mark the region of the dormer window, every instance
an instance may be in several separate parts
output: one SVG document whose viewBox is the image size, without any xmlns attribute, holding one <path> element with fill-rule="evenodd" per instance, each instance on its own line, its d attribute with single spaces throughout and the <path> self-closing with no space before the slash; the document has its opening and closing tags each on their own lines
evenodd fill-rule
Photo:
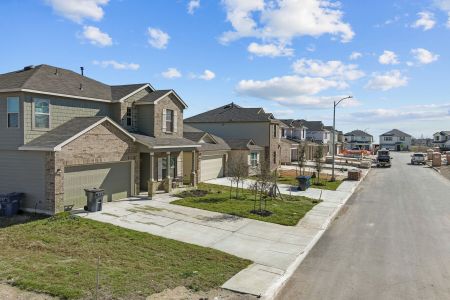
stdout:
<svg viewBox="0 0 450 300">
<path fill-rule="evenodd" d="M 163 132 L 168 133 L 173 133 L 177 132 L 177 114 L 174 110 L 168 109 L 164 109 L 163 112 L 163 127 L 162 125 Z"/>
</svg>

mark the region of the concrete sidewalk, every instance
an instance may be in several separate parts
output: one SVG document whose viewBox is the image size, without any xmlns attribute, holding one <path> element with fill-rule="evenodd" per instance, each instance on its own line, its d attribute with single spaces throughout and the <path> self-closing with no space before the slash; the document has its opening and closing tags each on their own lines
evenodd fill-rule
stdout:
<svg viewBox="0 0 450 300">
<path fill-rule="evenodd" d="M 151 200 L 144 198 L 132 198 L 122 201 L 105 204 L 102 212 L 92 213 L 81 213 L 80 216 L 99 221 L 113 224 L 122 227 L 219 250 L 254 261 L 252 265 L 238 273 L 224 284 L 223 288 L 243 293 L 258 295 L 263 295 L 268 298 L 280 288 L 322 234 L 341 207 L 351 195 L 360 182 L 345 182 L 335 191 L 323 191 L 322 196 L 320 190 L 311 189 L 306 192 L 289 191 L 290 187 L 286 185 L 280 185 L 281 192 L 287 194 L 300 195 L 323 200 L 305 215 L 296 226 L 285 226 L 213 212 L 171 204 L 176 198 L 167 194 L 158 195 Z M 229 185 L 229 180 L 225 178 L 212 181 L 209 183 Z"/>
</svg>

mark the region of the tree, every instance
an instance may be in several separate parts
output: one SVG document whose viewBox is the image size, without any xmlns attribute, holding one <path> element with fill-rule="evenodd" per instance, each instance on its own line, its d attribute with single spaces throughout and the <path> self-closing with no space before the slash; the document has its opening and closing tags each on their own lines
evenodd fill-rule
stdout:
<svg viewBox="0 0 450 300">
<path fill-rule="evenodd" d="M 273 185 L 273 183 L 276 179 L 275 174 L 270 171 L 269 164 L 261 164 L 259 169 L 259 173 L 257 176 L 257 180 L 256 185 L 257 183 L 256 194 L 259 190 L 259 210 L 254 212 L 263 215 L 272 214 L 266 210 L 267 206 L 267 200 L 270 196 L 269 195 L 270 190 Z"/>
<path fill-rule="evenodd" d="M 304 169 L 306 162 L 306 143 L 302 143 L 299 145 L 298 152 L 298 164 L 300 171 L 300 175 L 304 175 Z M 298 173 L 297 175 L 299 175 Z"/>
<path fill-rule="evenodd" d="M 231 195 L 232 187 L 233 183 L 236 183 L 235 198 L 238 199 L 239 197 L 239 186 L 240 182 L 243 185 L 245 177 L 248 175 L 248 167 L 249 169 L 248 162 L 243 157 L 239 157 L 241 158 L 232 161 L 229 168 L 229 174 L 231 177 L 230 198 L 231 200 Z"/>
<path fill-rule="evenodd" d="M 318 145 L 314 156 L 315 162 L 315 166 L 317 173 L 316 183 L 319 184 L 320 182 L 320 172 L 321 172 L 323 168 L 322 161 L 324 149 L 324 146 L 322 145 Z"/>
</svg>

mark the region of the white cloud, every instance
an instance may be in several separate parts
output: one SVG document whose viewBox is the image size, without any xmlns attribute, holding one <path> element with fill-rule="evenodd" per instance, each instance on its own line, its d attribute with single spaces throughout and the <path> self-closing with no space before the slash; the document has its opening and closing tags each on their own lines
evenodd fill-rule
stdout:
<svg viewBox="0 0 450 300">
<path fill-rule="evenodd" d="M 362 57 L 362 53 L 358 52 L 352 52 L 350 56 L 349 57 L 350 60 L 356 60 Z"/>
<path fill-rule="evenodd" d="M 328 61 L 324 62 L 320 60 L 315 60 L 301 59 L 294 62 L 292 66 L 295 73 L 302 75 L 318 77 L 331 77 L 337 80 L 357 80 L 365 75 L 363 71 L 359 70 L 357 65 L 351 64 L 346 65 L 340 61 Z"/>
<path fill-rule="evenodd" d="M 425 11 L 418 13 L 419 19 L 411 26 L 414 28 L 421 28 L 425 31 L 432 29 L 435 26 L 436 22 L 433 13 Z"/>
<path fill-rule="evenodd" d="M 294 49 L 290 48 L 287 48 L 283 45 L 270 43 L 272 44 L 259 44 L 254 42 L 249 45 L 247 49 L 250 53 L 260 57 L 265 56 L 271 57 L 288 56 L 292 56 L 294 53 Z"/>
<path fill-rule="evenodd" d="M 102 20 L 104 13 L 102 6 L 108 4 L 109 0 L 45 0 L 53 9 L 57 14 L 62 16 L 75 22 L 80 23 L 85 19 L 90 19 L 96 21 Z"/>
<path fill-rule="evenodd" d="M 389 65 L 399 64 L 398 58 L 395 52 L 391 51 L 385 50 L 382 55 L 380 55 L 378 60 L 380 64 Z"/>
<path fill-rule="evenodd" d="M 182 77 L 182 75 L 180 71 L 179 71 L 175 68 L 168 68 L 166 71 L 161 73 L 161 74 L 164 78 L 171 79 L 178 78 Z"/>
<path fill-rule="evenodd" d="M 214 79 L 216 77 L 215 73 L 209 70 L 206 70 L 202 73 L 204 74 L 199 75 L 198 78 L 204 80 L 208 81 Z"/>
<path fill-rule="evenodd" d="M 439 55 L 433 53 L 423 48 L 417 48 L 411 50 L 411 53 L 419 64 L 429 64 L 438 60 L 439 59 Z"/>
<path fill-rule="evenodd" d="M 188 13 L 190 14 L 194 14 L 195 10 L 197 10 L 200 6 L 200 0 L 190 0 L 188 4 Z"/>
<path fill-rule="evenodd" d="M 111 46 L 113 43 L 112 39 L 108 34 L 101 31 L 98 27 L 92 26 L 84 26 L 83 29 L 82 37 L 87 40 L 93 45 L 95 45 L 101 47 Z"/>
<path fill-rule="evenodd" d="M 117 70 L 138 70 L 140 67 L 140 65 L 135 63 L 124 63 L 126 62 L 120 63 L 114 60 L 98 61 L 96 60 L 92 62 L 94 65 L 98 65 L 104 68 L 111 67 Z"/>
<path fill-rule="evenodd" d="M 351 113 L 349 120 L 354 121 L 362 121 L 366 122 L 373 121 L 389 121 L 412 120 L 437 120 L 450 119 L 450 104 L 446 104 L 442 105 L 420 106 L 415 106 L 403 107 L 396 109 L 388 109 L 382 108 Z"/>
<path fill-rule="evenodd" d="M 148 27 L 148 34 L 149 38 L 148 41 L 151 46 L 158 49 L 163 49 L 167 48 L 168 43 L 170 39 L 170 36 L 165 32 L 157 28 Z"/>
<path fill-rule="evenodd" d="M 372 74 L 372 78 L 371 78 L 366 86 L 366 88 L 385 91 L 395 88 L 399 88 L 408 84 L 408 78 L 402 74 L 399 70 L 393 70 L 382 74 L 376 73 Z"/>
<path fill-rule="evenodd" d="M 275 40 L 285 44 L 289 44 L 293 38 L 300 36 L 309 36 L 318 37 L 322 35 L 327 34 L 340 37 L 342 42 L 348 42 L 353 38 L 354 34 L 350 25 L 342 20 L 343 14 L 338 3 L 334 3 L 324 0 L 277 0 L 273 1 L 255 0 L 223 0 L 227 13 L 227 19 L 231 24 L 234 30 L 226 32 L 221 36 L 221 42 L 228 43 L 243 37 L 254 37 L 266 40 Z"/>
<path fill-rule="evenodd" d="M 448 20 L 446 25 L 448 29 L 449 27 L 450 29 L 450 0 L 434 0 L 435 5 L 440 9 L 446 13 L 448 14 Z"/>
</svg>

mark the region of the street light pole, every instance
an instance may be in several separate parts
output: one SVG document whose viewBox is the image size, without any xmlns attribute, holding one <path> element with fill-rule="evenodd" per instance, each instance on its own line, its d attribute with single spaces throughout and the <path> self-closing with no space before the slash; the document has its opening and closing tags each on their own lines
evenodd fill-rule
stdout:
<svg viewBox="0 0 450 300">
<path fill-rule="evenodd" d="M 336 181 L 335 174 L 335 157 L 336 147 L 335 142 L 336 144 L 335 137 L 335 124 L 336 108 L 340 103 L 341 102 L 344 100 L 352 98 L 352 96 L 348 96 L 339 100 L 338 102 L 334 101 L 333 116 L 333 124 L 332 143 L 332 172 L 331 181 Z"/>
</svg>

